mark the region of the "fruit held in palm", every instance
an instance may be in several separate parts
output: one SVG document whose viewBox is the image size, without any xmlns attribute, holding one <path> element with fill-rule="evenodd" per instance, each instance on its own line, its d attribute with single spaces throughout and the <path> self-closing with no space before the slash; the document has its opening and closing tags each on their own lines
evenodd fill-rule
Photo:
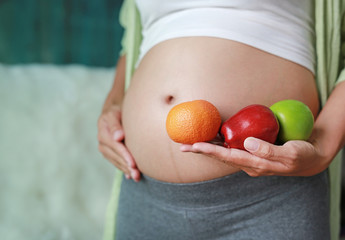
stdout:
<svg viewBox="0 0 345 240">
<path fill-rule="evenodd" d="M 276 116 L 279 122 L 280 126 L 280 130 L 278 136 L 278 142 L 284 143 L 290 140 L 307 140 L 310 136 L 313 128 L 314 122 L 314 118 L 312 113 L 308 106 L 301 102 L 296 100 L 283 100 L 273 104 L 270 108 Z"/>
<path fill-rule="evenodd" d="M 219 112 L 215 106 L 209 102 L 205 100 L 193 100 L 195 101 L 184 102 L 173 107 L 169 112 L 166 121 L 166 129 L 169 136 L 173 141 L 180 143 L 188 144 L 192 144 L 198 142 L 203 142 L 212 140 L 216 137 L 220 127 L 221 123 L 221 117 Z"/>
<path fill-rule="evenodd" d="M 277 137 L 279 130 L 279 125 L 277 120 L 273 112 L 267 107 L 263 105 L 256 104 L 250 105 L 242 109 L 223 123 L 221 129 L 221 133 L 224 138 L 224 146 L 230 148 L 235 148 L 245 150 L 243 145 L 244 141 L 247 137 L 255 137 L 271 143 L 274 143 Z"/>
</svg>

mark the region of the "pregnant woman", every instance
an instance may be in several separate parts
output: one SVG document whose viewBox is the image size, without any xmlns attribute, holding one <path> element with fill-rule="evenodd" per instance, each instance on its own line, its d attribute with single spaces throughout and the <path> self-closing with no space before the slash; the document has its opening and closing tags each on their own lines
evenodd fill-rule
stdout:
<svg viewBox="0 0 345 240">
<path fill-rule="evenodd" d="M 118 63 L 114 84 L 106 100 L 99 122 L 99 148 L 105 157 L 124 173 L 119 195 L 115 226 L 110 239 L 313 239 L 330 239 L 329 180 L 327 168 L 338 151 L 344 146 L 345 126 L 344 104 L 345 100 L 345 84 L 320 75 L 323 70 L 319 63 L 321 56 L 317 48 L 315 6 L 313 0 L 241 1 L 136 0 L 138 1 L 125 1 L 122 12 L 122 22 L 126 29 L 123 41 L 124 48 Z M 176 104 L 197 99 L 207 100 L 217 107 L 224 121 L 246 105 L 261 104 L 268 106 L 283 99 L 294 99 L 304 102 L 312 111 L 316 120 L 313 133 L 309 141 L 291 141 L 282 146 L 276 146 L 254 138 L 248 138 L 245 143 L 246 151 L 229 149 L 209 143 L 197 143 L 193 145 L 183 145 L 173 142 L 166 133 L 165 122 L 169 110 Z M 325 105 L 325 86 L 332 90 L 337 85 Z"/>
</svg>

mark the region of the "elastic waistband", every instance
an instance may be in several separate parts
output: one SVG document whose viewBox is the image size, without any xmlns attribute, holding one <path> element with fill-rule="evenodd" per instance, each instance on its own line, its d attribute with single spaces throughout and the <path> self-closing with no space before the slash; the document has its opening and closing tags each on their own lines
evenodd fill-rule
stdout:
<svg viewBox="0 0 345 240">
<path fill-rule="evenodd" d="M 224 177 L 206 181 L 191 183 L 171 183 L 159 181 L 144 175 L 139 183 L 124 180 L 126 186 L 134 188 L 132 192 L 136 192 L 138 197 L 161 204 L 182 207 L 189 207 L 194 208 L 203 207 L 211 207 L 228 204 L 235 205 L 239 205 L 248 204 L 272 197 L 274 195 L 287 191 L 292 188 L 295 189 L 307 184 L 313 183 L 320 184 L 320 179 L 323 183 L 328 181 L 324 177 L 324 173 L 319 174 L 311 177 L 288 177 L 278 176 L 252 177 L 241 171 Z"/>
</svg>

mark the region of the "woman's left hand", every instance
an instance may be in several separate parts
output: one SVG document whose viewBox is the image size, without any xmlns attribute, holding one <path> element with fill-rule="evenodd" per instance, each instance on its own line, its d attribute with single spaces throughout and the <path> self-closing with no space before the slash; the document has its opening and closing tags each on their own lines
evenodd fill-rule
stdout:
<svg viewBox="0 0 345 240">
<path fill-rule="evenodd" d="M 227 148 L 217 145 L 203 142 L 190 145 L 182 145 L 180 149 L 184 152 L 191 152 L 203 154 L 214 158 L 219 161 L 223 162 L 244 171 L 249 175 L 254 177 L 271 175 L 292 176 L 310 176 L 321 172 L 327 168 L 329 163 L 316 143 L 312 143 L 305 141 L 289 141 L 281 146 L 274 145 L 259 139 L 250 137 L 245 140 L 244 145 L 247 151 L 231 148 Z"/>
</svg>

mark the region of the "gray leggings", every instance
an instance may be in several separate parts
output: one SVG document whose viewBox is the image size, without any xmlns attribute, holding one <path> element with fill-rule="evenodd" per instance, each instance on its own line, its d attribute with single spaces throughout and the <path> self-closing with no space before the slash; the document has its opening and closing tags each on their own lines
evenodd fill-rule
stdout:
<svg viewBox="0 0 345 240">
<path fill-rule="evenodd" d="M 141 182 L 136 183 L 131 180 L 123 180 L 117 217 L 116 240 L 203 240 L 243 240 L 253 239 L 258 240 L 326 240 L 330 239 L 329 226 L 329 204 L 327 171 L 311 177 L 282 177 L 276 176 L 252 178 L 243 172 L 239 172 L 231 175 L 213 180 L 195 183 L 179 184 L 161 182 L 143 175 Z"/>
</svg>

